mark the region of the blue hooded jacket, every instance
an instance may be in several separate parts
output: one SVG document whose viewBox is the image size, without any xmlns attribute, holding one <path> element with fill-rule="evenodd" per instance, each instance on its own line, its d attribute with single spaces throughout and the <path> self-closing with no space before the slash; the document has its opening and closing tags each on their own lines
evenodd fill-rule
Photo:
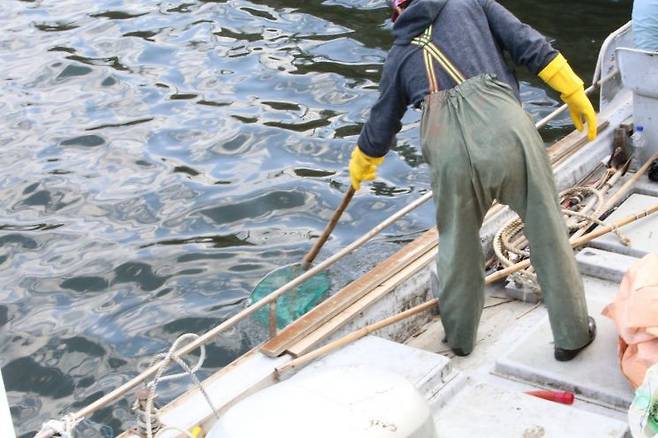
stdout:
<svg viewBox="0 0 658 438">
<path fill-rule="evenodd" d="M 359 148 L 368 156 L 379 157 L 385 155 L 392 145 L 395 135 L 401 128 L 401 120 L 409 104 L 418 107 L 430 90 L 421 48 L 410 43 L 412 39 L 422 33 L 428 26 L 433 25 L 432 41 L 452 62 L 466 78 L 487 74 L 494 76 L 510 85 L 518 97 L 519 89 L 514 72 L 505 62 L 504 52 L 508 53 L 514 64 L 526 66 L 533 74 L 538 74 L 558 53 L 540 33 L 520 21 L 505 8 L 493 0 L 415 0 L 400 16 L 393 27 L 394 43 L 385 60 L 379 87 L 380 97 L 374 105 L 358 139 Z M 435 70 L 440 88 L 446 91 L 457 84 L 435 63 Z"/>
</svg>

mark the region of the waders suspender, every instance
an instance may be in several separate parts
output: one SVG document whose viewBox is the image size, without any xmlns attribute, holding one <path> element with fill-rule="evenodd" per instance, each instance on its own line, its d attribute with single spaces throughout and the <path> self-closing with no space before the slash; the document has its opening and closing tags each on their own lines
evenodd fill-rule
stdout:
<svg viewBox="0 0 658 438">
<path fill-rule="evenodd" d="M 420 46 L 423 50 L 423 54 L 431 93 L 439 91 L 437 80 L 434 69 L 433 59 L 439 63 L 440 65 L 457 84 L 463 83 L 466 79 L 445 55 L 432 41 L 432 25 L 425 30 L 423 34 L 414 38 L 410 43 Z"/>
</svg>

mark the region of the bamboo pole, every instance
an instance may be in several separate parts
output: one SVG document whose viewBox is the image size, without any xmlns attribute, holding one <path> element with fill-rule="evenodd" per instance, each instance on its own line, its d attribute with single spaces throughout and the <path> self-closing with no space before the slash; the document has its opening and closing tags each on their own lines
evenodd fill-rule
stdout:
<svg viewBox="0 0 658 438">
<path fill-rule="evenodd" d="M 405 311 L 357 330 L 341 338 L 297 358 L 275 369 L 276 374 L 280 377 L 287 373 L 299 368 L 312 360 L 360 339 L 373 332 L 430 309 L 439 303 L 437 299 L 433 299 Z M 572 247 L 575 248 L 616 229 L 658 212 L 658 204 L 636 214 L 627 216 L 608 226 L 602 227 L 571 242 Z M 485 277 L 485 284 L 490 284 L 524 268 L 530 265 L 530 261 L 526 259 L 507 268 Z"/>
<path fill-rule="evenodd" d="M 431 299 L 431 300 L 385 319 L 361 328 L 335 341 L 318 348 L 291 361 L 282 366 L 275 369 L 275 373 L 279 376 L 286 372 L 295 370 L 297 368 L 316 358 L 324 355 L 334 350 L 342 347 L 364 337 L 373 332 L 430 309 L 438 304 L 438 299 Z"/>
<path fill-rule="evenodd" d="M 628 180 L 606 201 L 598 212 L 597 219 L 599 219 L 618 203 L 635 185 L 641 176 L 644 175 L 649 168 L 652 162 L 658 157 L 658 153 L 657 153 L 641 166 L 635 174 Z M 604 186 L 602 193 L 604 194 L 620 179 L 623 168 L 617 171 Z M 574 241 L 584 235 L 586 231 L 589 227 L 587 226 L 578 230 L 570 237 L 570 241 Z"/>
<path fill-rule="evenodd" d="M 595 218 L 599 219 L 605 214 L 613 208 L 614 208 L 619 201 L 630 192 L 637 182 L 646 172 L 650 167 L 654 160 L 658 159 L 658 152 L 657 152 L 642 165 L 635 174 L 624 183 L 603 205 Z M 615 184 L 620 177 L 623 169 L 619 169 L 604 186 L 608 188 L 603 191 L 604 195 L 610 187 Z M 575 242 L 583 236 L 589 227 L 583 227 L 575 232 L 570 238 L 570 242 Z M 519 239 L 519 241 L 524 242 L 525 238 L 524 237 Z"/>
<path fill-rule="evenodd" d="M 245 318 L 265 306 L 275 301 L 279 296 L 304 282 L 335 263 L 341 258 L 362 246 L 392 223 L 432 198 L 432 192 L 430 191 L 414 201 L 379 224 L 366 234 L 350 244 L 332 256 L 315 266 L 285 285 L 231 317 L 193 341 L 179 349 L 175 354 L 181 356 L 187 354 L 203 345 L 220 333 L 232 327 Z M 87 406 L 74 413 L 73 418 L 80 419 L 115 401 L 147 379 L 155 375 L 162 363 L 158 362 L 119 387 Z"/>
</svg>

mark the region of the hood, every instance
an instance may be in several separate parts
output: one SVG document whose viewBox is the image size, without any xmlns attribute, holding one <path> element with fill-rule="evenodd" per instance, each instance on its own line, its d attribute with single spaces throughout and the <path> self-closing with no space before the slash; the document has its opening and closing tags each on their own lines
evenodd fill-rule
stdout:
<svg viewBox="0 0 658 438">
<path fill-rule="evenodd" d="M 408 8 L 402 13 L 393 26 L 394 42 L 395 45 L 405 45 L 410 43 L 412 39 L 419 35 L 428 27 L 433 24 L 448 0 L 414 0 Z"/>
</svg>

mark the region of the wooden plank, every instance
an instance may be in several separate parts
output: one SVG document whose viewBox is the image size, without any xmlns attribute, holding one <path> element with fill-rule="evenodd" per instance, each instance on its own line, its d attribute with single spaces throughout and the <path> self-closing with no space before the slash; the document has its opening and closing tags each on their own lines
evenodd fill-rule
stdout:
<svg viewBox="0 0 658 438">
<path fill-rule="evenodd" d="M 409 265 L 403 270 L 399 272 L 374 289 L 372 291 L 309 334 L 296 343 L 292 345 L 285 351 L 295 357 L 299 356 L 306 353 L 318 345 L 318 343 L 335 332 L 341 327 L 362 314 L 363 310 L 367 308 L 399 286 L 421 270 L 436 257 L 438 250 L 438 246 L 431 249 Z"/>
<path fill-rule="evenodd" d="M 392 276 L 432 248 L 436 247 L 437 237 L 437 229 L 431 229 L 379 264 L 367 274 L 352 282 L 283 330 L 278 335 L 267 342 L 261 348 L 261 352 L 270 357 L 276 357 L 283 353 L 289 345 L 296 342 L 361 298 L 384 281 Z"/>
<path fill-rule="evenodd" d="M 585 132 L 574 131 L 546 149 L 549 156 L 550 162 L 554 165 L 562 161 L 586 144 L 589 143 Z M 606 120 L 601 120 L 598 126 L 598 132 L 600 132 L 609 126 L 609 122 Z"/>
</svg>

